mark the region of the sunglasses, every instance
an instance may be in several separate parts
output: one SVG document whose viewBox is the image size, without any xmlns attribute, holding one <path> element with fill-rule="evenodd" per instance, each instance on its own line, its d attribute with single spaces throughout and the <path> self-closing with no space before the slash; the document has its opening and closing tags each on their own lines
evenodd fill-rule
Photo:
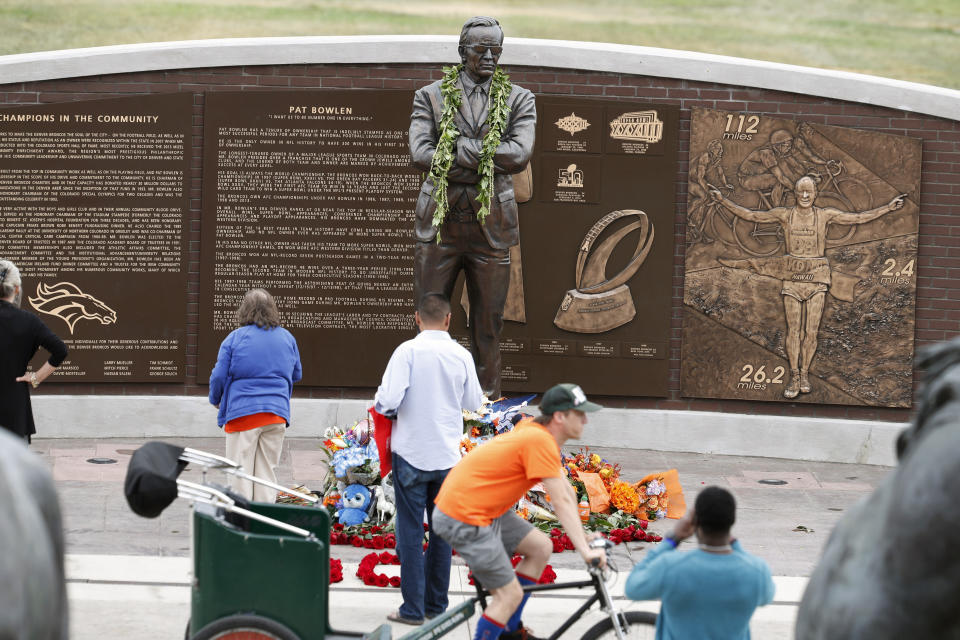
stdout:
<svg viewBox="0 0 960 640">
<path fill-rule="evenodd" d="M 468 48 L 470 49 L 479 56 L 483 56 L 488 51 L 495 57 L 500 56 L 504 47 L 500 46 L 474 45 Z"/>
</svg>

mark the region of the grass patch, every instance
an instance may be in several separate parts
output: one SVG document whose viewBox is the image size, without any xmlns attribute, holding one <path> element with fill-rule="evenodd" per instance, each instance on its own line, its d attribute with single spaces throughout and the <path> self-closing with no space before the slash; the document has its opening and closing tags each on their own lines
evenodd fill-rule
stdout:
<svg viewBox="0 0 960 640">
<path fill-rule="evenodd" d="M 99 0 L 4 0 L 0 8 L 0 54 L 143 42 L 234 37 L 381 34 L 457 34 L 464 19 L 480 13 L 499 17 L 509 36 L 622 43 L 722 54 L 809 66 L 848 70 L 960 89 L 960 0 L 809 0 L 801 5 L 774 0 L 594 0 L 588 4 L 578 0 L 490 0 L 485 2 L 417 0 L 405 3 L 382 0 L 328 0 L 306 3 L 293 0 Z"/>
</svg>

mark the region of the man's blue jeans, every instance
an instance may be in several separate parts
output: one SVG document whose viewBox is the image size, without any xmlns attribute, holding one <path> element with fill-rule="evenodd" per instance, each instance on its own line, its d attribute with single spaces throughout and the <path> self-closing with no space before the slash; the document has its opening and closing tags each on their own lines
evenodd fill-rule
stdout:
<svg viewBox="0 0 960 640">
<path fill-rule="evenodd" d="M 422 471 L 412 466 L 394 452 L 392 456 L 394 485 L 396 500 L 395 528 L 398 554 L 401 568 L 401 593 L 404 600 L 398 611 L 403 618 L 418 620 L 441 613 L 447 609 L 452 550 L 446 542 L 432 531 L 432 520 L 434 500 L 449 470 Z M 429 544 L 427 551 L 423 552 L 423 516 L 425 509 L 430 527 Z"/>
</svg>

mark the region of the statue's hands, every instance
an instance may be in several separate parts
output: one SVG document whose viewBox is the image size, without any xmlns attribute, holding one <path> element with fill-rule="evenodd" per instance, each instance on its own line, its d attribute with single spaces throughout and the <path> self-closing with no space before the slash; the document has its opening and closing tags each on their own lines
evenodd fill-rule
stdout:
<svg viewBox="0 0 960 640">
<path fill-rule="evenodd" d="M 891 200 L 888 206 L 892 212 L 893 211 L 901 209 L 904 205 L 907 194 L 900 194 Z"/>
<path fill-rule="evenodd" d="M 708 185 L 709 189 L 709 193 L 712 200 L 716 202 L 721 202 L 724 198 L 720 190 L 715 187 Z"/>
</svg>

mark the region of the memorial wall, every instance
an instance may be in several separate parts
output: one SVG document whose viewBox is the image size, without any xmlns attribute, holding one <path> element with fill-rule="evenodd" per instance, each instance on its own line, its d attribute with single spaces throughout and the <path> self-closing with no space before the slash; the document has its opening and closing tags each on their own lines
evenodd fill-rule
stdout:
<svg viewBox="0 0 960 640">
<path fill-rule="evenodd" d="M 953 336 L 960 325 L 959 236 L 954 235 L 954 208 L 960 204 L 960 126 L 957 121 L 839 100 L 708 82 L 515 66 L 510 77 L 537 95 L 538 130 L 531 170 L 532 198 L 520 206 L 520 242 L 503 335 L 503 386 L 507 392 L 538 391 L 560 378 L 577 380 L 615 406 L 904 420 L 912 401 L 914 348 Z M 0 253 L 23 268 L 24 307 L 37 313 L 71 346 L 70 360 L 40 392 L 77 393 L 75 382 L 95 383 L 97 393 L 206 393 L 205 383 L 243 291 L 260 285 L 275 293 L 287 326 L 300 341 L 305 376 L 296 393 L 316 397 L 368 396 L 395 344 L 412 336 L 412 214 L 422 177 L 410 166 L 406 136 L 412 93 L 437 75 L 439 65 L 315 65 L 179 70 L 0 85 Z M 788 133 L 798 163 L 819 171 L 817 208 L 862 214 L 904 194 L 904 205 L 862 225 L 828 224 L 820 261 L 789 264 L 789 224 L 745 221 L 711 195 L 713 189 L 735 206 L 766 213 L 795 204 L 790 189 L 751 185 L 747 159 L 780 141 Z M 784 398 L 791 376 L 791 321 L 785 298 L 798 300 L 801 322 L 819 317 L 815 354 L 797 355 L 812 390 Z M 786 279 L 817 290 L 822 309 L 783 291 Z M 465 302 L 458 285 L 452 334 L 466 345 Z M 801 146 L 816 159 L 798 156 Z"/>
<path fill-rule="evenodd" d="M 38 314 L 69 348 L 69 359 L 55 371 L 56 380 L 74 382 L 182 382 L 185 376 L 187 215 L 189 208 L 191 97 L 188 93 L 17 107 L 0 111 L 0 217 L 3 221 L 0 255 L 14 262 L 22 273 L 22 307 Z M 32 363 L 35 370 L 48 356 L 41 352 Z"/>
<path fill-rule="evenodd" d="M 214 362 L 219 343 L 235 326 L 234 313 L 244 292 L 259 285 L 275 295 L 285 326 L 297 336 L 304 365 L 303 385 L 376 387 L 394 346 L 411 336 L 413 308 L 413 209 L 423 178 L 410 164 L 407 136 L 411 96 L 407 91 L 356 90 L 348 91 L 266 91 L 249 94 L 224 92 L 208 95 L 205 106 L 201 290 L 199 361 Z M 521 245 L 515 249 L 502 342 L 504 388 L 509 391 L 541 391 L 554 376 L 590 376 L 596 393 L 659 396 L 667 394 L 670 290 L 673 248 L 672 178 L 676 162 L 678 111 L 673 107 L 625 101 L 554 98 L 540 105 L 539 133 L 532 166 L 533 197 L 521 206 Z M 468 348 L 465 295 L 450 332 Z"/>
</svg>

